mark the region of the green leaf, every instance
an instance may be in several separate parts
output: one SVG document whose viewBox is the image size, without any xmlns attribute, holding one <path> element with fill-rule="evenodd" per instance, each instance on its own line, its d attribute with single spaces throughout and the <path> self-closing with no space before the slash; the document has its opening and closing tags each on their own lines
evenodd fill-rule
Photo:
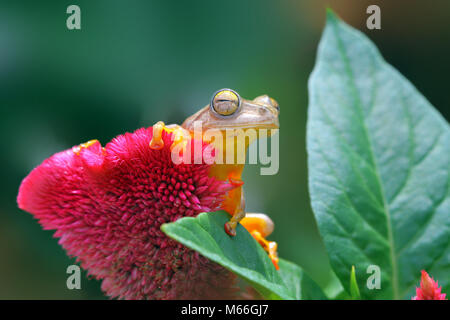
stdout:
<svg viewBox="0 0 450 320">
<path fill-rule="evenodd" d="M 344 289 L 340 281 L 335 274 L 332 270 L 327 284 L 326 285 L 323 289 L 323 291 L 326 297 L 331 300 L 346 300 L 351 299 L 351 297 Z"/>
<path fill-rule="evenodd" d="M 265 251 L 247 231 L 244 227 L 238 224 L 237 231 L 237 235 L 233 237 L 228 236 L 224 230 L 224 224 L 230 217 L 228 213 L 222 211 L 211 213 L 201 213 L 196 218 L 188 217 L 180 219 L 175 222 L 167 224 L 163 224 L 161 228 L 168 236 L 188 247 L 201 253 L 202 255 L 235 273 L 247 281 L 264 297 L 268 299 L 297 299 L 298 296 L 294 290 L 293 286 L 287 287 L 282 278 L 275 268 Z M 289 269 L 292 266 L 283 263 L 283 270 L 288 269 L 282 274 L 286 277 L 290 277 L 294 280 L 297 275 Z"/>
<path fill-rule="evenodd" d="M 340 21 L 333 13 L 329 12 L 326 27 L 320 44 L 315 68 L 309 80 L 309 104 L 307 134 L 309 185 L 312 207 L 334 271 L 348 293 L 351 266 L 355 265 L 359 271 L 357 276 L 362 298 L 410 299 L 420 278 L 420 270 L 424 269 L 433 274 L 443 286 L 443 292 L 450 292 L 450 213 L 449 177 L 450 161 L 450 126 L 422 95 L 397 71 L 384 61 L 377 49 L 363 34 Z M 375 264 L 381 268 L 381 289 L 369 289 L 367 267 Z"/>
<path fill-rule="evenodd" d="M 320 287 L 298 266 L 295 264 L 287 261 L 283 259 L 279 259 L 279 266 L 280 268 L 279 273 L 281 276 L 288 289 L 295 295 L 295 299 L 300 300 L 326 300 L 327 298 Z"/>
<path fill-rule="evenodd" d="M 275 270 L 273 264 L 266 253 L 245 228 L 239 225 L 237 229 L 237 235 L 233 237 L 228 236 L 224 231 L 224 223 L 230 219 L 228 213 L 222 211 L 211 213 L 201 213 L 196 218 L 188 217 L 177 220 L 176 222 L 162 225 L 161 229 L 170 237 L 190 248 L 199 252 L 204 256 L 230 270 L 249 282 L 263 297 L 270 299 L 327 299 L 322 291 L 312 279 L 298 266 L 283 259 L 279 260 L 279 271 Z"/>
<path fill-rule="evenodd" d="M 352 266 L 350 280 L 350 292 L 352 299 L 356 300 L 361 298 L 359 288 L 357 283 L 356 276 L 355 268 L 356 267 Z"/>
</svg>

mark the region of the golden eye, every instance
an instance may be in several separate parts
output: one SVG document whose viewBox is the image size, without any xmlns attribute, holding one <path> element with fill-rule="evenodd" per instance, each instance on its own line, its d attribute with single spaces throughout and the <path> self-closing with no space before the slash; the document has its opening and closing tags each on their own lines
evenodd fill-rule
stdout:
<svg viewBox="0 0 450 320">
<path fill-rule="evenodd" d="M 216 92 L 213 97 L 211 103 L 211 107 L 214 112 L 222 116 L 229 116 L 235 113 L 239 109 L 240 105 L 240 98 L 238 94 L 234 91 L 230 89 L 223 89 Z"/>
</svg>

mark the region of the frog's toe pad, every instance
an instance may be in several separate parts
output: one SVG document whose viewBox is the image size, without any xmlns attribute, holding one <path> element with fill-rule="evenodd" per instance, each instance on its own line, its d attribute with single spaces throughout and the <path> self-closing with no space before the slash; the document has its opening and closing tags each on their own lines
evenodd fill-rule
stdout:
<svg viewBox="0 0 450 320">
<path fill-rule="evenodd" d="M 233 228 L 230 222 L 226 222 L 224 226 L 225 232 L 230 236 L 234 236 L 232 237 L 236 236 L 236 232 L 235 228 Z"/>
<path fill-rule="evenodd" d="M 161 150 L 164 146 L 164 142 L 161 140 L 154 140 L 152 139 L 149 145 L 151 149 L 156 150 Z"/>
<path fill-rule="evenodd" d="M 160 121 L 153 126 L 153 131 L 152 138 L 149 144 L 150 148 L 154 150 L 161 150 L 164 146 L 164 142 L 162 138 L 162 131 L 164 130 L 165 126 L 164 122 Z"/>
</svg>

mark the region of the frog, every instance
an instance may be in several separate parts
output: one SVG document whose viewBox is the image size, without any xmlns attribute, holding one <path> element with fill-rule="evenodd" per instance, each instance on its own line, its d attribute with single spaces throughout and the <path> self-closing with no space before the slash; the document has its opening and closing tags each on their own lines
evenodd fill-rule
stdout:
<svg viewBox="0 0 450 320">
<path fill-rule="evenodd" d="M 157 150 L 165 146 L 161 136 L 163 131 L 173 133 L 174 137 L 171 148 L 183 143 L 187 138 L 195 135 L 195 124 L 201 123 L 203 139 L 207 133 L 215 132 L 226 136 L 239 130 L 245 134 L 250 130 L 257 133 L 256 135 L 248 135 L 248 139 L 244 139 L 244 153 L 259 136 L 263 129 L 271 136 L 279 130 L 279 118 L 280 108 L 278 102 L 266 94 L 258 96 L 252 100 L 243 99 L 234 89 L 224 88 L 215 92 L 208 104 L 186 119 L 181 125 L 173 124 L 165 125 L 163 121 L 158 121 L 153 127 L 153 135 L 149 144 L 150 148 Z M 244 189 L 244 182 L 241 177 L 246 163 L 212 163 L 209 175 L 220 180 L 227 180 L 235 187 L 227 193 L 220 208 L 230 214 L 230 219 L 224 225 L 224 231 L 231 237 L 236 236 L 236 229 L 239 223 L 250 233 L 266 252 L 277 270 L 279 270 L 277 248 L 277 242 L 265 239 L 274 231 L 274 224 L 270 217 L 263 213 L 246 212 Z M 227 155 L 236 151 L 236 139 L 226 139 L 226 143 L 213 141 L 215 149 L 222 154 L 222 159 L 227 159 Z"/>
</svg>

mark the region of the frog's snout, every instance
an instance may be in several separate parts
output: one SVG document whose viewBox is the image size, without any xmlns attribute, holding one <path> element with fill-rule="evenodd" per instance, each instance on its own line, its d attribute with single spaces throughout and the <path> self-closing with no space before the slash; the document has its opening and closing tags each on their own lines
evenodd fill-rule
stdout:
<svg viewBox="0 0 450 320">
<path fill-rule="evenodd" d="M 280 108 L 278 102 L 274 99 L 266 95 L 262 95 L 252 100 L 252 103 L 260 107 L 257 108 L 259 115 L 259 122 L 263 127 L 267 126 L 271 128 L 279 128 L 279 123 L 278 116 L 279 118 Z"/>
<path fill-rule="evenodd" d="M 267 95 L 261 95 L 263 96 L 259 96 L 254 99 L 253 102 L 267 107 L 277 116 L 279 115 L 280 109 L 278 102 L 274 99 L 270 97 Z"/>
</svg>

